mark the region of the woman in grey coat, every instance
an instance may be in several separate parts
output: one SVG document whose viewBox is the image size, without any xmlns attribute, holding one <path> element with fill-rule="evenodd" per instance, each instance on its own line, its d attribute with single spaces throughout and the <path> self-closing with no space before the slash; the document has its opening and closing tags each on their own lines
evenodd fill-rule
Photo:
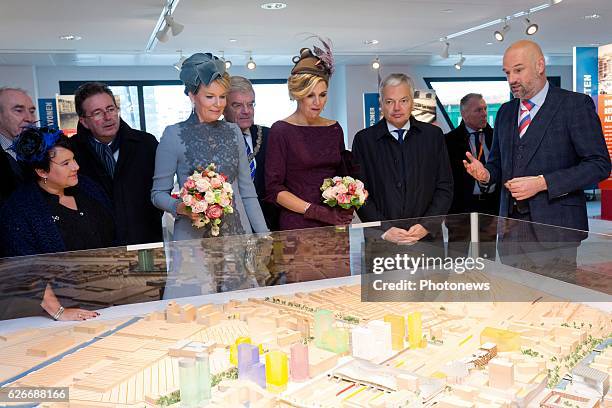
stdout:
<svg viewBox="0 0 612 408">
<path fill-rule="evenodd" d="M 237 125 L 219 120 L 226 105 L 226 95 L 230 87 L 229 76 L 226 72 L 224 62 L 211 54 L 196 53 L 183 62 L 180 77 L 185 86 L 185 92 L 192 101 L 194 108 L 192 115 L 185 121 L 166 127 L 156 152 L 155 170 L 151 195 L 153 204 L 158 208 L 170 213 L 175 217 L 174 240 L 197 239 L 211 237 L 210 227 L 197 228 L 192 225 L 192 220 L 198 216 L 191 213 L 180 200 L 171 196 L 175 174 L 181 187 L 198 166 L 205 167 L 214 162 L 218 172 L 225 173 L 234 190 L 233 214 L 224 214 L 219 236 L 234 235 L 268 231 L 250 175 L 250 170 L 244 147 L 243 137 Z"/>
</svg>

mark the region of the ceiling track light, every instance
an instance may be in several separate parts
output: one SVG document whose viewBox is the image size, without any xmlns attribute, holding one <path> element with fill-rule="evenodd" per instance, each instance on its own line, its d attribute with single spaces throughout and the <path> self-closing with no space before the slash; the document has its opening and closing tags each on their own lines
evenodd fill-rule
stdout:
<svg viewBox="0 0 612 408">
<path fill-rule="evenodd" d="M 166 25 L 170 27 L 172 35 L 174 36 L 178 36 L 184 29 L 184 25 L 181 24 L 175 21 L 172 15 L 168 14 L 170 15 L 166 15 L 164 19 L 166 23 Z"/>
<path fill-rule="evenodd" d="M 256 69 L 256 64 L 252 57 L 252 56 L 249 52 L 249 58 L 246 64 L 246 68 L 250 70 L 252 70 Z"/>
<path fill-rule="evenodd" d="M 220 52 L 221 54 L 221 59 L 224 63 L 226 71 L 227 70 L 229 70 L 231 68 L 232 64 L 231 60 L 226 60 L 224 55 L 224 51 L 221 50 Z"/>
<path fill-rule="evenodd" d="M 539 28 L 537 24 L 530 21 L 529 18 L 525 18 L 524 21 L 524 23 L 526 27 L 525 34 L 528 35 L 533 35 L 537 32 Z"/>
<path fill-rule="evenodd" d="M 381 66 L 381 64 L 379 58 L 380 57 L 376 57 L 371 63 L 372 69 L 377 70 L 379 70 Z"/>
<path fill-rule="evenodd" d="M 445 40 L 443 48 L 440 54 L 441 58 L 445 59 L 449 58 L 449 50 L 450 44 L 447 40 L 446 42 Z"/>
<path fill-rule="evenodd" d="M 504 25 L 501 30 L 496 30 L 494 33 L 494 37 L 497 41 L 501 42 L 504 41 L 505 35 L 510 29 L 510 25 L 507 22 L 507 20 L 504 20 Z"/>
<path fill-rule="evenodd" d="M 184 29 L 184 25 L 181 24 L 175 21 L 172 15 L 168 13 L 164 16 L 164 20 L 165 24 L 163 28 L 158 31 L 155 36 L 157 40 L 163 43 L 168 42 L 170 32 L 174 36 L 178 36 Z"/>
<path fill-rule="evenodd" d="M 458 70 L 461 70 L 466 60 L 462 53 L 459 53 L 460 59 L 454 64 L 454 68 Z"/>
</svg>

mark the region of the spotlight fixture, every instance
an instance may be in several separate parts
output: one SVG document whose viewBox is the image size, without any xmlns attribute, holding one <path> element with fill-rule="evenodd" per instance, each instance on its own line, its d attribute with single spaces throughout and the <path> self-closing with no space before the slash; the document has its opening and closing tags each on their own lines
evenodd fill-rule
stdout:
<svg viewBox="0 0 612 408">
<path fill-rule="evenodd" d="M 173 17 L 170 15 L 165 15 L 164 19 L 168 27 L 169 26 L 170 27 L 172 35 L 175 36 L 179 35 L 183 30 L 185 26 L 175 21 Z"/>
<path fill-rule="evenodd" d="M 159 41 L 163 43 L 167 42 L 169 39 L 169 33 L 170 27 L 166 25 L 163 29 L 157 32 L 155 36 L 157 39 Z"/>
<path fill-rule="evenodd" d="M 179 50 L 180 54 L 180 58 L 179 59 L 173 66 L 176 70 L 180 71 L 182 68 L 183 63 L 184 63 L 187 58 L 188 57 L 183 56 L 182 51 L 183 50 Z"/>
<path fill-rule="evenodd" d="M 256 64 L 252 57 L 252 56 L 249 52 L 249 58 L 246 64 L 246 68 L 250 70 L 252 70 L 256 69 Z"/>
<path fill-rule="evenodd" d="M 221 59 L 224 63 L 226 71 L 227 70 L 231 69 L 232 63 L 230 60 L 226 60 L 224 55 L 224 51 L 220 51 L 221 55 Z"/>
<path fill-rule="evenodd" d="M 184 25 L 181 24 L 175 21 L 172 15 L 168 14 L 164 16 L 165 26 L 155 34 L 158 41 L 165 43 L 169 40 L 169 34 L 171 31 L 172 36 L 176 36 L 180 34 L 184 29 Z"/>
<path fill-rule="evenodd" d="M 458 70 L 461 70 L 464 63 L 466 59 L 462 54 L 463 53 L 459 53 L 460 59 L 454 64 L 454 68 Z"/>
<path fill-rule="evenodd" d="M 524 22 L 526 26 L 525 34 L 529 35 L 533 35 L 537 32 L 539 28 L 537 24 L 530 21 L 529 18 L 525 18 Z"/>
<path fill-rule="evenodd" d="M 450 43 L 446 41 L 440 54 L 441 58 L 446 59 L 449 57 L 449 51 Z"/>
<path fill-rule="evenodd" d="M 364 43 L 366 45 L 376 45 L 380 42 L 379 41 L 375 39 L 371 39 L 369 40 L 364 40 L 363 44 Z"/>
<path fill-rule="evenodd" d="M 494 33 L 494 37 L 497 41 L 501 42 L 504 40 L 505 36 L 506 33 L 510 30 L 510 26 L 508 25 L 507 21 L 504 21 L 504 25 L 501 30 L 496 30 Z"/>
<path fill-rule="evenodd" d="M 378 57 L 377 57 L 371 62 L 372 69 L 376 70 L 380 69 L 381 65 L 380 61 Z"/>
</svg>

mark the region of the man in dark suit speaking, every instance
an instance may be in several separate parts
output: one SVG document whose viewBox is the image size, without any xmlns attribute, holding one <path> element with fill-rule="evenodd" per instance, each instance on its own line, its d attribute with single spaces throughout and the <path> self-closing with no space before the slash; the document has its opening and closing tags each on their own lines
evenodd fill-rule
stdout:
<svg viewBox="0 0 612 408">
<path fill-rule="evenodd" d="M 515 99 L 503 104 L 497 113 L 492 151 L 485 167 L 468 151 L 464 163 L 469 174 L 484 185 L 493 183 L 504 187 L 501 192 L 500 216 L 581 230 L 588 230 L 586 204 L 583 189 L 608 177 L 610 173 L 610 159 L 594 104 L 590 97 L 551 86 L 546 77 L 544 56 L 539 46 L 533 42 L 524 40 L 511 45 L 504 54 L 503 68 Z M 532 227 L 527 231 L 524 227 L 515 229 L 520 232 L 512 238 L 517 241 L 528 242 L 534 247 L 543 242 L 574 242 L 573 262 L 575 266 L 575 250 L 585 234 L 561 233 L 559 229 Z"/>
</svg>

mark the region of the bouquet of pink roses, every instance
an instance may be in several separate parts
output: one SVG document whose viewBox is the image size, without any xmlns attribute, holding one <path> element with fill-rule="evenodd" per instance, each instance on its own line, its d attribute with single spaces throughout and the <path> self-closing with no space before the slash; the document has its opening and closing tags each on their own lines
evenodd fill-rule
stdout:
<svg viewBox="0 0 612 408">
<path fill-rule="evenodd" d="M 348 176 L 344 177 L 335 177 L 325 179 L 321 187 L 322 195 L 325 204 L 334 207 L 337 205 L 345 209 L 349 209 L 352 207 L 359 209 L 365 202 L 368 196 L 368 193 L 361 181 Z"/>
<path fill-rule="evenodd" d="M 180 198 L 187 208 L 193 213 L 200 215 L 198 219 L 193 221 L 192 225 L 198 228 L 211 224 L 211 234 L 218 237 L 220 230 L 221 218 L 226 214 L 233 214 L 233 190 L 225 175 L 215 171 L 215 164 L 211 163 L 205 168 L 199 166 L 189 178 L 185 182 L 179 193 Z"/>
</svg>

